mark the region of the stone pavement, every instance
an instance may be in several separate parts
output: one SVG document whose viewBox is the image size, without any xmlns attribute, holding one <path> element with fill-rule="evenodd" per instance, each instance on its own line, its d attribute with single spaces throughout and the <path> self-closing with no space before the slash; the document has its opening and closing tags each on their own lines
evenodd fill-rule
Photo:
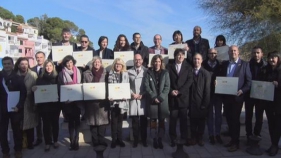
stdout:
<svg viewBox="0 0 281 158">
<path fill-rule="evenodd" d="M 106 137 L 109 147 L 105 150 L 104 155 L 105 158 L 172 158 L 172 154 L 176 149 L 176 147 L 173 148 L 169 146 L 170 141 L 168 135 L 168 123 L 166 123 L 166 135 L 164 140 L 164 149 L 154 149 L 152 146 L 152 139 L 149 135 L 151 134 L 148 129 L 148 147 L 143 147 L 140 143 L 137 148 L 132 148 L 132 142 L 128 141 L 129 139 L 129 129 L 124 127 L 123 132 L 123 138 L 128 138 L 124 140 L 127 147 L 121 148 L 118 146 L 114 149 L 110 148 L 111 139 L 110 134 L 110 126 L 107 127 L 106 133 Z M 60 131 L 59 140 L 60 147 L 57 149 L 51 148 L 50 152 L 44 152 L 44 145 L 36 147 L 32 150 L 24 149 L 23 152 L 23 157 L 26 158 L 95 158 L 96 154 L 90 144 L 84 143 L 80 143 L 80 149 L 77 151 L 68 151 L 69 142 L 67 136 L 68 138 L 68 131 L 65 127 L 61 127 Z M 184 147 L 184 150 L 188 153 L 191 158 L 222 158 L 226 157 L 241 158 L 247 158 L 256 157 L 258 156 L 252 156 L 245 152 L 246 148 L 245 126 L 242 124 L 241 129 L 240 148 L 238 151 L 229 153 L 224 146 L 217 144 L 211 145 L 208 141 L 207 127 L 204 135 L 205 146 L 201 147 L 197 145 L 194 146 Z M 262 140 L 260 144 L 261 148 L 264 150 L 270 147 L 270 140 L 269 136 L 267 122 L 265 117 L 262 132 Z M 230 139 L 227 137 L 221 137 L 226 144 Z M 244 113 L 242 113 L 241 119 L 241 123 L 245 122 L 243 121 Z M 269 157 L 265 152 L 263 155 L 258 157 Z M 278 152 L 280 153 L 274 157 L 281 157 L 281 151 Z M 223 124 L 223 128 L 225 128 L 225 120 Z M 12 144 L 11 140 L 11 149 L 13 149 Z M 12 151 L 11 155 L 13 155 L 13 150 Z M 62 119 L 59 120 L 62 121 Z"/>
</svg>

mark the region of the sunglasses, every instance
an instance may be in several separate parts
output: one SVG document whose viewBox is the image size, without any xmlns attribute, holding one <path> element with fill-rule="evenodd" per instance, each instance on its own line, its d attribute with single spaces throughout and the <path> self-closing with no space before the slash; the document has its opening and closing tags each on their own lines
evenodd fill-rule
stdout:
<svg viewBox="0 0 281 158">
<path fill-rule="evenodd" d="M 81 41 L 81 43 L 88 43 L 88 41 Z"/>
</svg>

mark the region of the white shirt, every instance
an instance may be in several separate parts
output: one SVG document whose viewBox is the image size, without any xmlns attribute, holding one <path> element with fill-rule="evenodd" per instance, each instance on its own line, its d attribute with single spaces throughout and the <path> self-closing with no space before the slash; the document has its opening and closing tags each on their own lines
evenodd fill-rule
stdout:
<svg viewBox="0 0 281 158">
<path fill-rule="evenodd" d="M 40 70 L 40 68 L 43 68 L 38 65 L 37 66 L 37 74 L 39 74 Z"/>
<path fill-rule="evenodd" d="M 197 68 L 194 68 L 194 71 L 197 76 L 198 74 L 198 73 L 201 67 Z"/>
<path fill-rule="evenodd" d="M 181 69 L 182 63 L 178 64 L 176 63 L 175 67 L 176 66 L 177 73 L 179 74 L 179 73 Z"/>
<path fill-rule="evenodd" d="M 102 52 L 101 50 L 99 55 L 102 60 L 103 54 L 103 50 Z"/>
</svg>

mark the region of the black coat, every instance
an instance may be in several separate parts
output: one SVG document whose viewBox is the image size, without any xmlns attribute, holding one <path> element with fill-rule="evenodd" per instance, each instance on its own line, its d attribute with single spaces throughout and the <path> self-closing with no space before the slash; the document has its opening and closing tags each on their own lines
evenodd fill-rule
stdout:
<svg viewBox="0 0 281 158">
<path fill-rule="evenodd" d="M 194 70 L 193 71 L 193 83 L 191 89 L 191 99 L 189 116 L 192 118 L 205 118 L 207 115 L 208 111 L 208 107 L 210 100 L 210 90 L 211 74 L 206 70 L 202 67 L 199 70 L 198 74 L 196 76 Z"/>
<path fill-rule="evenodd" d="M 169 107 L 170 111 L 174 109 L 182 108 L 186 108 L 189 107 L 190 102 L 189 97 L 190 93 L 189 91 L 191 86 L 193 82 L 192 68 L 185 60 L 182 64 L 179 74 L 177 74 L 177 72 L 175 64 L 168 64 L 166 69 L 169 71 L 170 81 L 170 86 L 169 101 Z M 179 91 L 179 95 L 175 96 L 172 96 L 171 93 L 173 90 L 177 90 Z"/>
<path fill-rule="evenodd" d="M 138 48 L 137 50 L 135 47 L 134 41 L 132 44 L 131 42 L 131 48 L 134 52 L 134 54 L 140 54 L 142 56 L 143 60 L 143 66 L 146 67 L 148 66 L 149 58 L 149 51 L 148 47 L 143 44 L 143 42 L 141 42 L 139 47 Z"/>
<path fill-rule="evenodd" d="M 195 53 L 199 53 L 203 56 L 203 60 L 206 60 L 207 58 L 208 51 L 210 48 L 209 41 L 206 39 L 199 37 L 201 38 L 199 44 L 199 49 L 200 50 L 196 51 L 195 44 L 193 39 L 187 40 L 186 43 L 187 43 L 189 48 L 192 55 L 192 57 L 193 57 Z"/>
<path fill-rule="evenodd" d="M 114 54 L 112 50 L 107 48 L 106 48 L 103 53 L 102 59 L 114 59 Z M 94 56 L 100 56 L 100 49 L 99 49 L 94 52 Z"/>
</svg>

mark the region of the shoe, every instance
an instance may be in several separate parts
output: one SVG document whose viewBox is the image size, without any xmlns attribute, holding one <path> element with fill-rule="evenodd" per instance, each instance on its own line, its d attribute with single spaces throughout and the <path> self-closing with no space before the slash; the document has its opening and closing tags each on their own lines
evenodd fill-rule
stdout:
<svg viewBox="0 0 281 158">
<path fill-rule="evenodd" d="M 228 147 L 227 151 L 228 149 L 228 152 L 233 152 L 238 150 L 239 149 L 238 145 L 233 144 L 229 147 Z"/>
<path fill-rule="evenodd" d="M 3 153 L 3 158 L 10 158 L 10 154 L 8 153 L 4 154 Z"/>
<path fill-rule="evenodd" d="M 209 136 L 209 141 L 213 146 L 215 143 L 215 141 L 214 136 Z"/>
<path fill-rule="evenodd" d="M 35 143 L 34 142 L 33 146 L 37 146 L 41 144 L 42 142 L 42 140 L 41 139 L 37 139 Z"/>
<path fill-rule="evenodd" d="M 187 139 L 185 144 L 183 145 L 188 146 L 192 145 L 190 144 L 191 140 L 192 139 Z"/>
<path fill-rule="evenodd" d="M 133 148 L 136 148 L 138 146 L 138 142 L 136 141 L 134 141 L 133 144 Z"/>
<path fill-rule="evenodd" d="M 230 136 L 230 134 L 228 130 L 221 133 L 223 136 Z"/>
<path fill-rule="evenodd" d="M 125 147 L 125 143 L 121 140 L 117 140 L 117 144 L 118 143 L 120 147 Z"/>
<path fill-rule="evenodd" d="M 268 152 L 269 156 L 274 156 L 278 153 L 278 149 L 279 150 L 277 146 L 272 145 L 270 148 L 270 150 Z"/>
<path fill-rule="evenodd" d="M 156 150 L 158 147 L 158 143 L 156 138 L 154 138 L 153 141 L 153 146 Z"/>
<path fill-rule="evenodd" d="M 198 140 L 198 145 L 202 147 L 203 145 L 204 147 L 204 141 L 201 139 Z"/>
<path fill-rule="evenodd" d="M 217 134 L 216 139 L 216 140 L 219 144 L 223 144 L 223 142 L 219 134 L 218 136 Z"/>
<path fill-rule="evenodd" d="M 158 138 L 158 146 L 160 149 L 164 149 L 163 148 L 162 138 Z"/>
<path fill-rule="evenodd" d="M 30 146 L 29 144 L 27 148 L 31 150 L 35 148 L 34 147 L 32 143 Z"/>
<path fill-rule="evenodd" d="M 197 144 L 197 143 L 196 139 L 191 139 L 189 142 L 190 145 L 192 146 Z"/>
<path fill-rule="evenodd" d="M 22 152 L 20 151 L 16 151 L 15 154 L 15 158 L 22 158 Z"/>
<path fill-rule="evenodd" d="M 74 145 L 75 147 L 74 141 L 71 137 L 70 139 L 70 143 L 69 150 L 74 150 Z"/>
<path fill-rule="evenodd" d="M 59 147 L 59 145 L 56 141 L 53 145 L 54 149 L 60 148 Z"/>
<path fill-rule="evenodd" d="M 46 152 L 50 151 L 50 145 L 46 145 L 44 151 Z"/>
<path fill-rule="evenodd" d="M 74 143 L 74 150 L 79 150 L 79 137 L 76 137 Z"/>
<path fill-rule="evenodd" d="M 111 148 L 116 148 L 117 143 L 116 142 L 115 140 L 111 142 Z"/>
<path fill-rule="evenodd" d="M 172 140 L 170 145 L 171 147 L 175 147 L 176 145 L 174 140 Z"/>
<path fill-rule="evenodd" d="M 146 141 L 142 141 L 143 147 L 148 147 L 148 146 Z"/>
<path fill-rule="evenodd" d="M 224 145 L 224 147 L 231 147 L 233 144 L 231 140 L 230 142 Z"/>
<path fill-rule="evenodd" d="M 100 145 L 107 147 L 109 145 L 105 142 L 103 141 L 97 144 Z"/>
</svg>

